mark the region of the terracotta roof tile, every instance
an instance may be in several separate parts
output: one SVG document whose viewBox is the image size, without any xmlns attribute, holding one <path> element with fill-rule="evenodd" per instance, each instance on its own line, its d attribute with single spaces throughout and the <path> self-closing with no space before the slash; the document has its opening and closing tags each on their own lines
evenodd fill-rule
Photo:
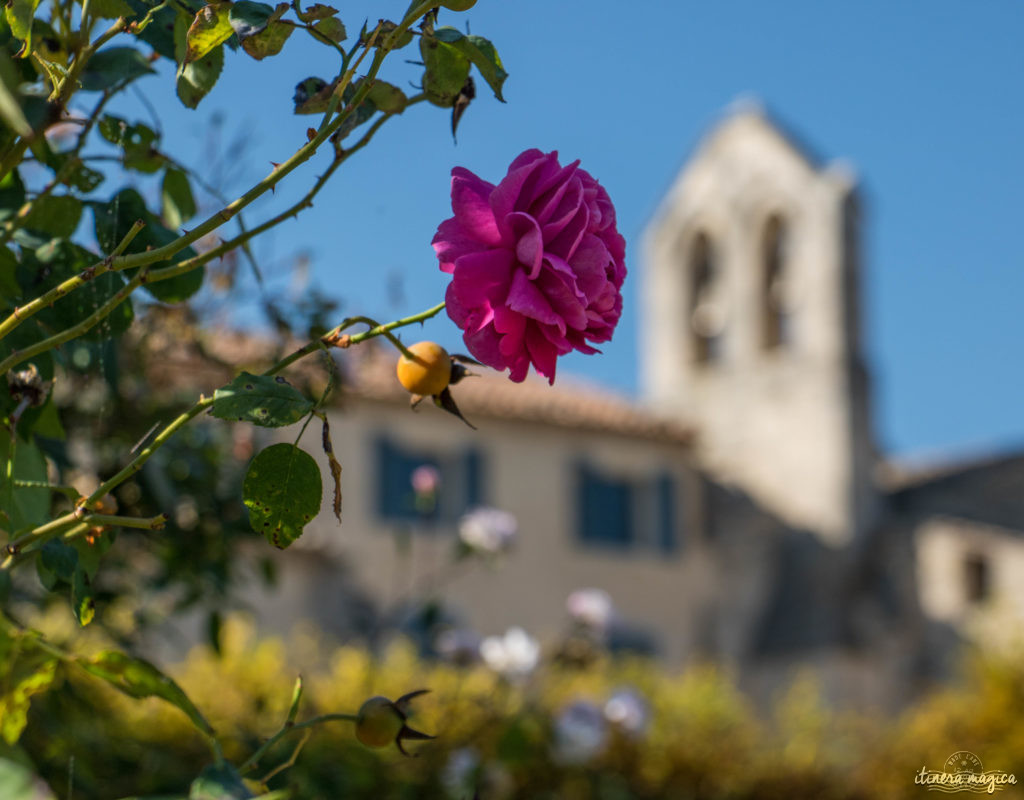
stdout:
<svg viewBox="0 0 1024 800">
<path fill-rule="evenodd" d="M 451 390 L 461 410 L 471 421 L 480 418 L 508 419 L 661 440 L 680 444 L 692 441 L 691 430 L 657 415 L 620 394 L 563 374 L 554 387 L 532 375 L 522 384 L 511 383 L 506 376 L 484 367 L 472 367 L 473 376 L 467 377 Z M 208 393 L 232 379 L 238 371 L 263 369 L 273 359 L 302 345 L 298 341 L 276 346 L 269 339 L 222 331 L 205 340 L 201 349 L 195 342 L 181 341 L 168 337 L 147 343 L 149 379 L 157 386 Z M 395 379 L 395 350 L 374 342 L 343 350 L 332 350 L 341 372 L 340 402 L 347 398 L 407 405 L 409 397 Z M 315 384 L 322 382 L 322 370 L 317 369 L 313 355 L 297 365 L 289 374 L 297 378 L 304 376 Z"/>
<path fill-rule="evenodd" d="M 606 388 L 569 376 L 561 376 L 553 387 L 533 374 L 521 384 L 512 383 L 505 375 L 484 367 L 471 367 L 472 374 L 452 388 L 452 393 L 464 414 L 471 420 L 478 417 L 524 420 L 563 427 L 605 431 L 646 438 L 657 438 L 675 442 L 690 442 L 690 432 L 678 424 L 660 417 Z M 363 345 L 363 352 L 342 362 L 348 379 L 348 391 L 357 397 L 407 404 L 410 396 L 399 386 L 395 377 L 395 359 L 392 350 L 380 347 L 367 348 Z"/>
</svg>

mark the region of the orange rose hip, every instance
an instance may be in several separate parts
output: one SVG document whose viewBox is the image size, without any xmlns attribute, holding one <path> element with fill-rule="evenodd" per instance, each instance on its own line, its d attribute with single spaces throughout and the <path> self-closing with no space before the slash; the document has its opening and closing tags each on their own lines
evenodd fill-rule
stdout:
<svg viewBox="0 0 1024 800">
<path fill-rule="evenodd" d="M 448 386 L 451 376 L 451 359 L 446 350 L 435 342 L 423 341 L 412 345 L 407 348 L 414 358 L 409 358 L 404 354 L 400 355 L 397 366 L 397 376 L 400 383 L 410 393 L 426 396 L 438 395 Z"/>
</svg>

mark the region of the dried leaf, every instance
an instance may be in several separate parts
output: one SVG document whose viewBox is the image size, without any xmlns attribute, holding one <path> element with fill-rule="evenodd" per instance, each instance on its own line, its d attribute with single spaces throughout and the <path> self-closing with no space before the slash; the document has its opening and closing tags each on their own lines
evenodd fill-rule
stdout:
<svg viewBox="0 0 1024 800">
<path fill-rule="evenodd" d="M 341 479 L 342 468 L 335 456 L 330 434 L 328 419 L 325 414 L 323 419 L 322 442 L 323 449 L 328 458 L 330 471 L 334 482 L 333 511 L 339 523 L 341 523 L 342 500 Z"/>
</svg>

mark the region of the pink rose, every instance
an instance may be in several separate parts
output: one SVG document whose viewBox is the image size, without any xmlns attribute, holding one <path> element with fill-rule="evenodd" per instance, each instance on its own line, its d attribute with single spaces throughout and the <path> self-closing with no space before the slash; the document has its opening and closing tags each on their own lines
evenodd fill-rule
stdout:
<svg viewBox="0 0 1024 800">
<path fill-rule="evenodd" d="M 512 381 L 524 381 L 531 361 L 537 372 L 554 382 L 557 356 L 576 350 L 586 353 L 600 352 L 588 344 L 609 341 L 622 311 L 621 287 L 625 276 L 625 241 L 617 231 L 614 208 L 604 188 L 576 162 L 561 168 L 555 151 L 546 155 L 533 148 L 515 158 L 503 180 L 496 186 L 459 167 L 452 170 L 452 217 L 441 223 L 432 242 L 442 270 L 453 275 L 445 296 L 449 316 L 463 331 L 464 340 L 473 357 L 498 370 L 509 368 Z"/>
</svg>

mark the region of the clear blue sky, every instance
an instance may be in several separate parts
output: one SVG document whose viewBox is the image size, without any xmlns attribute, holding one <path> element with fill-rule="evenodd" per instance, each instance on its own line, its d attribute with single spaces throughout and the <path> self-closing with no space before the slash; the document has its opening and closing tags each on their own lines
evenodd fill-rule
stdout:
<svg viewBox="0 0 1024 800">
<path fill-rule="evenodd" d="M 448 215 L 448 173 L 458 164 L 496 181 L 516 154 L 529 147 L 559 150 L 566 159 L 576 158 L 607 187 L 618 209 L 634 278 L 626 285 L 626 310 L 615 339 L 602 356 L 567 358 L 559 368 L 635 392 L 641 232 L 672 178 L 705 130 L 737 96 L 755 96 L 825 159 L 842 158 L 854 164 L 863 182 L 867 206 L 865 284 L 867 347 L 873 369 L 878 433 L 884 450 L 901 455 L 989 450 L 1024 445 L 1024 371 L 1020 369 L 1024 324 L 1024 6 L 1016 0 L 983 3 L 860 1 L 856 3 L 786 2 L 606 2 L 599 0 L 481 0 L 473 11 L 441 18 L 493 39 L 509 73 L 503 106 L 478 80 L 478 98 L 461 123 L 458 147 L 452 143 L 447 112 L 422 104 L 388 125 L 372 146 L 343 168 L 312 209 L 259 248 L 266 263 L 282 263 L 299 250 L 312 255 L 312 280 L 345 301 L 344 311 L 391 318 L 443 300 L 446 277 L 438 272 L 429 242 L 438 222 Z M 258 180 L 270 162 L 286 159 L 315 118 L 290 115 L 292 89 L 306 75 L 329 77 L 337 59 L 333 52 L 295 35 L 281 57 L 260 63 L 230 52 L 223 80 L 195 113 L 176 112 L 164 122 L 174 150 L 201 160 L 210 116 L 224 110 L 226 132 L 250 135 L 243 175 Z M 363 18 L 400 15 L 405 2 L 343 2 L 341 16 L 353 32 Z M 290 201 L 325 162 L 320 159 L 297 175 L 252 220 Z M 430 323 L 425 334 L 459 350 L 458 332 L 446 318 Z M 161 108 L 169 104 L 169 82 L 149 77 L 139 84 Z M 402 85 L 417 78 L 417 68 L 400 63 L 383 75 Z M 404 300 L 393 304 L 394 276 L 401 276 Z M 287 290 L 287 277 L 272 280 L 275 290 Z"/>
</svg>

